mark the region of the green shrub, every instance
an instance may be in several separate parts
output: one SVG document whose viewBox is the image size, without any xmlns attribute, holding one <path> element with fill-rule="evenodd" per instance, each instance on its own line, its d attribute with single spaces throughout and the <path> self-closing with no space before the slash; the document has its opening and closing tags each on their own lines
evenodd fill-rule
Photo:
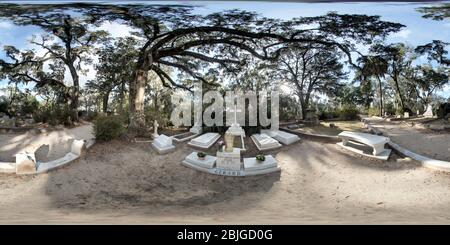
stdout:
<svg viewBox="0 0 450 245">
<path fill-rule="evenodd" d="M 90 111 L 86 116 L 86 120 L 89 121 L 94 121 L 99 115 L 99 113 L 95 111 Z"/>
<path fill-rule="evenodd" d="M 9 114 L 8 109 L 9 105 L 8 107 L 8 102 L 6 98 L 7 97 L 0 96 L 0 112 L 2 113 Z"/>
<path fill-rule="evenodd" d="M 355 106 L 345 106 L 340 109 L 339 114 L 340 119 L 345 120 L 354 120 L 358 118 L 359 111 L 358 110 Z"/>
<path fill-rule="evenodd" d="M 263 155 L 256 155 L 256 160 L 261 161 L 265 161 L 265 156 Z"/>
<path fill-rule="evenodd" d="M 367 111 L 368 116 L 379 116 L 379 108 L 377 107 L 370 107 Z"/>
<path fill-rule="evenodd" d="M 384 108 L 384 112 L 388 115 L 395 115 L 395 107 L 393 103 L 391 102 L 387 102 L 389 103 L 385 103 Z"/>
<path fill-rule="evenodd" d="M 35 97 L 28 97 L 23 100 L 21 106 L 20 104 L 20 108 L 21 114 L 26 115 L 34 113 L 38 110 L 39 106 L 39 103 Z"/>
<path fill-rule="evenodd" d="M 35 110 L 33 114 L 33 119 L 37 122 L 49 123 L 50 125 L 55 126 L 59 124 L 70 125 L 72 124 L 72 112 L 71 108 L 67 105 L 58 105 L 56 106 L 42 106 Z"/>
<path fill-rule="evenodd" d="M 124 132 L 125 128 L 123 122 L 123 118 L 119 116 L 106 116 L 102 115 L 97 117 L 94 121 L 94 133 L 97 140 L 105 141 L 109 141 L 113 139 L 117 138 Z"/>
<path fill-rule="evenodd" d="M 403 108 L 399 107 L 398 107 L 395 112 L 396 115 L 400 115 L 403 116 L 404 115 L 404 111 Z"/>
<path fill-rule="evenodd" d="M 327 109 L 324 108 L 319 110 L 319 115 L 318 113 L 319 120 L 327 120 L 337 118 L 340 116 L 340 110 L 335 109 L 331 108 L 327 108 Z"/>
</svg>

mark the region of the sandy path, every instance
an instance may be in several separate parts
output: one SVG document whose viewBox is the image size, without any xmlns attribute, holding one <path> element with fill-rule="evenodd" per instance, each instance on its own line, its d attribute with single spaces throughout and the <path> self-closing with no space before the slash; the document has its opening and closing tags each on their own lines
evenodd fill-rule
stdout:
<svg viewBox="0 0 450 245">
<path fill-rule="evenodd" d="M 184 144 L 178 144 L 176 152 L 159 157 L 147 144 L 133 144 L 121 142 L 95 144 L 84 157 L 68 166 L 52 172 L 34 177 L 17 177 L 13 175 L 0 175 L 0 223 L 144 223 L 148 224 L 173 223 L 181 224 L 190 223 L 345 223 L 450 223 L 450 175 L 423 168 L 417 164 L 394 156 L 388 163 L 370 162 L 344 154 L 334 145 L 305 141 L 282 149 L 276 156 L 282 169 L 281 174 L 240 178 L 216 176 L 198 172 L 180 165 L 180 161 L 192 150 Z"/>
<path fill-rule="evenodd" d="M 73 139 L 90 139 L 94 137 L 92 133 L 92 123 L 68 129 L 66 128 L 39 134 L 35 134 L 31 132 L 20 133 L 0 134 L 0 161 L 11 162 L 15 161 L 15 154 L 21 151 L 35 152 L 37 160 L 42 161 L 54 160 L 63 156 L 70 150 L 70 146 Z"/>
<path fill-rule="evenodd" d="M 374 119 L 369 119 L 372 126 L 374 126 L 390 137 L 392 141 L 413 152 L 439 160 L 450 161 L 450 133 L 441 131 L 440 133 L 429 129 L 421 129 L 407 125 L 407 124 L 400 121 L 392 122 Z"/>
</svg>

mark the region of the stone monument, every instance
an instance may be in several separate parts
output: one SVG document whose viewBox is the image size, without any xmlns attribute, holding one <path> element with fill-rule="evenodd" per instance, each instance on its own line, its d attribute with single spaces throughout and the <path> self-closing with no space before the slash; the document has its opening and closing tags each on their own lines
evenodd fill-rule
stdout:
<svg viewBox="0 0 450 245">
<path fill-rule="evenodd" d="M 230 133 L 226 133 L 225 136 L 225 145 L 221 151 L 220 149 L 217 153 L 216 168 L 217 168 L 224 171 L 241 171 L 240 149 L 238 148 L 234 148 L 234 135 Z M 235 174 L 231 173 L 227 173 L 227 175 L 240 175 L 237 173 Z"/>
<path fill-rule="evenodd" d="M 153 125 L 154 131 L 153 135 L 155 138 L 159 136 L 158 132 L 158 128 L 159 124 L 158 124 L 157 120 L 154 120 L 154 127 Z"/>
<path fill-rule="evenodd" d="M 307 109 L 305 114 L 304 121 L 304 122 L 308 124 L 317 125 L 319 124 L 319 120 L 315 110 L 313 109 Z"/>
<path fill-rule="evenodd" d="M 227 134 L 233 135 L 233 140 L 232 144 L 234 144 L 234 136 L 238 136 L 241 138 L 242 150 L 245 150 L 244 139 L 243 139 L 245 136 L 245 132 L 241 126 L 237 123 L 237 112 L 241 112 L 241 110 L 238 110 L 236 104 L 234 110 L 229 109 L 230 112 L 234 112 L 234 121 L 231 126 L 230 126 L 226 132 L 225 137 L 227 137 Z"/>
<path fill-rule="evenodd" d="M 432 106 L 430 103 L 427 107 L 426 111 L 424 112 L 423 116 L 428 117 L 433 117 L 433 113 Z"/>
</svg>

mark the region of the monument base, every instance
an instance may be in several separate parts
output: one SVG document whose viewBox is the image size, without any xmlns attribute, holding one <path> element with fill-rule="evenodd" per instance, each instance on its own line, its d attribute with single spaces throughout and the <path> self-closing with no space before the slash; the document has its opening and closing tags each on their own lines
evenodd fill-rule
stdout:
<svg viewBox="0 0 450 245">
<path fill-rule="evenodd" d="M 229 152 L 223 151 L 218 151 L 217 154 L 216 168 L 223 170 L 239 171 L 241 170 L 241 166 L 242 164 L 240 158 L 240 148 L 233 148 L 233 151 Z"/>
</svg>

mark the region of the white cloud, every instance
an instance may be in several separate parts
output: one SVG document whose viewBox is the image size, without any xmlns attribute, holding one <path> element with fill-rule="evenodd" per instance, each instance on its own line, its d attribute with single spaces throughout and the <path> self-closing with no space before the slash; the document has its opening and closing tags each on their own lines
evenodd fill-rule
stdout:
<svg viewBox="0 0 450 245">
<path fill-rule="evenodd" d="M 14 25 L 10 22 L 8 21 L 1 21 L 0 24 L 0 29 L 12 29 Z"/>
<path fill-rule="evenodd" d="M 393 37 L 397 37 L 405 39 L 407 39 L 411 33 L 411 30 L 408 29 L 404 29 L 399 32 L 392 34 Z"/>
<path fill-rule="evenodd" d="M 96 30 L 102 30 L 106 31 L 110 33 L 112 37 L 122 37 L 130 35 L 130 31 L 134 31 L 132 30 L 134 29 L 126 25 L 112 22 L 107 21 L 109 22 L 105 22 Z"/>
</svg>

